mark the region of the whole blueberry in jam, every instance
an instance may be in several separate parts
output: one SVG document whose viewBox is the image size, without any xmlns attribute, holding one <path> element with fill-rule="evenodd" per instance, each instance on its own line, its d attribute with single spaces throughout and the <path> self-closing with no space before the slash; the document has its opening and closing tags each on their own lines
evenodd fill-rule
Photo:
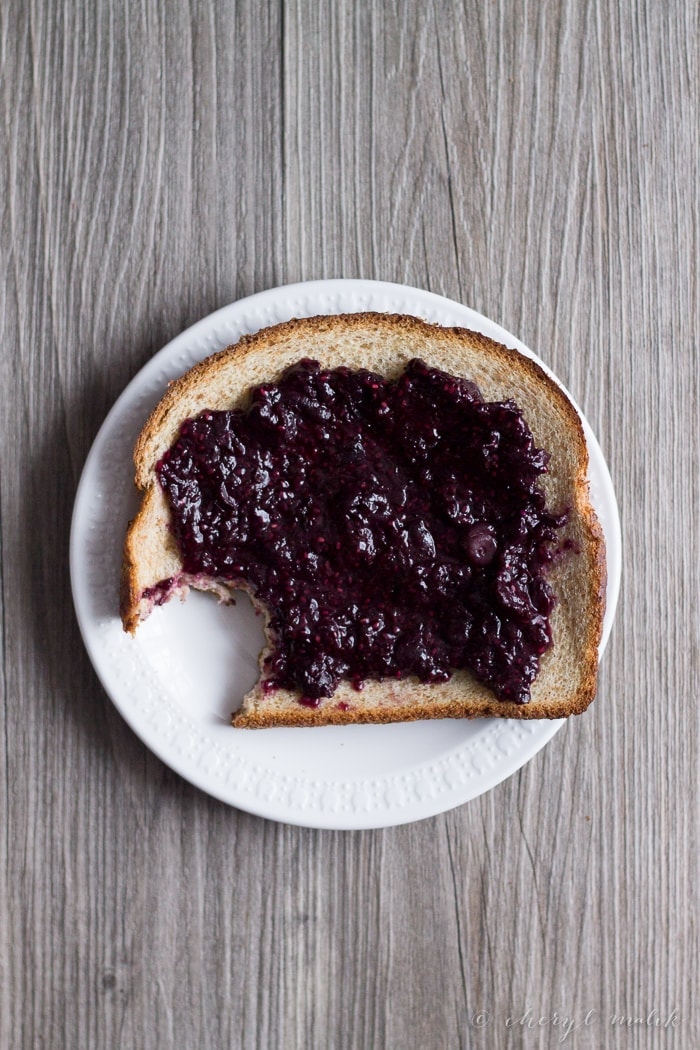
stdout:
<svg viewBox="0 0 700 1050">
<path fill-rule="evenodd" d="M 535 447 L 531 433 L 514 401 L 485 403 L 475 385 L 413 360 L 398 379 L 389 380 L 367 370 L 327 369 L 305 358 L 286 370 L 279 382 L 256 387 L 245 410 L 207 411 L 183 424 L 178 439 L 156 468 L 168 500 L 185 573 L 211 576 L 247 588 L 267 610 L 274 649 L 265 669 L 266 688 L 298 689 L 303 703 L 313 705 L 332 695 L 342 677 L 360 688 L 365 680 L 412 675 L 425 682 L 447 680 L 455 669 L 467 668 L 502 700 L 526 703 L 543 653 L 551 643 L 552 592 L 544 575 L 566 515 L 549 512 L 538 480 L 547 468 L 548 454 Z"/>
</svg>

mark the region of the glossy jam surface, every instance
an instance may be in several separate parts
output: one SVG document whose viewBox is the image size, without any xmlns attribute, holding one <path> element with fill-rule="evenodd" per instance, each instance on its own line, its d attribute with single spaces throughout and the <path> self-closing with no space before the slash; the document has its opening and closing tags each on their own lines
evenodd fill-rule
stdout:
<svg viewBox="0 0 700 1050">
<path fill-rule="evenodd" d="M 412 360 L 401 377 L 391 382 L 369 371 L 325 370 L 307 358 L 288 369 L 277 384 L 255 388 L 246 411 L 208 411 L 184 423 L 178 440 L 158 464 L 157 473 L 169 501 L 186 574 L 204 574 L 246 585 L 268 611 L 275 650 L 265 670 L 266 687 L 299 689 L 303 703 L 313 705 L 332 695 L 341 677 L 360 688 L 365 680 L 416 676 L 422 681 L 446 681 L 455 669 L 468 668 L 502 700 L 527 703 L 542 653 L 549 647 L 553 596 L 544 575 L 566 516 L 549 512 L 538 479 L 546 470 L 548 455 L 535 447 L 530 431 L 514 402 L 484 403 L 476 386 Z"/>
</svg>

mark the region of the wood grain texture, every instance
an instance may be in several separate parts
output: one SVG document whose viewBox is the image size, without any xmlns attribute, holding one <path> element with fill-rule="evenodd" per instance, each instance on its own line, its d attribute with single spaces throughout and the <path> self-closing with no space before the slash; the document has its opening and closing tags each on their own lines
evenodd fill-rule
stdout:
<svg viewBox="0 0 700 1050">
<path fill-rule="evenodd" d="M 689 1048 L 700 1045 L 698 691 L 699 687 L 698 268 L 698 8 L 693 2 L 398 3 L 109 0 L 59 5 L 11 0 L 0 8 L 0 280 L 2 683 L 3 775 L 0 779 L 0 1046 L 16 1048 L 550 1048 L 567 1034 L 552 1015 L 580 1023 L 562 1045 L 602 1048 Z M 618 620 L 602 669 L 599 700 L 518 774 L 473 803 L 413 826 L 361 833 L 319 832 L 273 824 L 226 807 L 189 786 L 152 756 L 122 722 L 98 683 L 81 644 L 71 605 L 66 555 L 74 490 L 89 446 L 114 398 L 152 353 L 188 324 L 237 297 L 285 282 L 333 276 L 378 278 L 422 286 L 465 302 L 503 324 L 540 353 L 570 387 L 599 435 L 617 487 L 624 528 L 624 579 Z M 652 1021 L 618 1028 L 613 1014 Z"/>
</svg>

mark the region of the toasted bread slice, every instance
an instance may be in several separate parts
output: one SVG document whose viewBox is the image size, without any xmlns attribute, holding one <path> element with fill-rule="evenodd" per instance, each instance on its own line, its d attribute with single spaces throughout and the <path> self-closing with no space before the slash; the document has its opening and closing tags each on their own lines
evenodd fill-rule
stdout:
<svg viewBox="0 0 700 1050">
<path fill-rule="evenodd" d="M 232 718 L 235 727 L 301 726 L 389 722 L 442 717 L 560 718 L 583 711 L 595 696 L 599 645 L 604 608 L 605 564 L 603 536 L 588 497 L 586 444 L 579 416 L 557 384 L 532 360 L 475 332 L 432 325 L 413 317 L 368 313 L 293 320 L 259 332 L 199 363 L 171 386 L 146 423 L 135 447 L 136 485 L 143 494 L 140 510 L 128 529 L 124 549 L 120 606 L 124 629 L 132 634 L 154 607 L 176 594 L 184 596 L 190 586 L 213 591 L 225 599 L 246 582 L 186 576 L 170 524 L 170 512 L 156 475 L 156 465 L 177 438 L 182 422 L 204 411 L 245 407 L 251 388 L 278 380 L 286 367 L 303 357 L 313 357 L 325 368 L 371 369 L 390 379 L 400 374 L 411 359 L 419 357 L 428 365 L 476 382 L 485 401 L 516 400 L 537 444 L 551 455 L 548 471 L 541 479 L 549 507 L 570 510 L 564 538 L 567 553 L 550 566 L 547 577 L 557 600 L 551 619 L 553 643 L 544 656 L 527 705 L 500 700 L 468 671 L 455 671 L 448 682 L 422 683 L 416 679 L 367 681 L 361 691 L 342 680 L 333 695 L 314 708 L 299 704 L 299 694 L 283 689 L 266 691 L 259 680 Z M 261 656 L 261 669 L 273 643 L 271 637 Z"/>
</svg>

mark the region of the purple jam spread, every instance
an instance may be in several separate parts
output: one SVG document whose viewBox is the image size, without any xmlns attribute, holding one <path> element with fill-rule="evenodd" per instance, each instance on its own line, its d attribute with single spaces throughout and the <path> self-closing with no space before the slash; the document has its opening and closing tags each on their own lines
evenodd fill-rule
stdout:
<svg viewBox="0 0 700 1050">
<path fill-rule="evenodd" d="M 412 360 L 398 380 L 387 380 L 369 371 L 327 370 L 306 358 L 289 368 L 278 383 L 256 387 L 246 410 L 207 411 L 183 424 L 178 439 L 156 468 L 169 502 L 185 572 L 243 584 L 267 610 L 275 650 L 265 666 L 265 687 L 300 690 L 301 702 L 313 706 L 332 695 L 341 677 L 360 689 L 365 680 L 414 676 L 425 682 L 446 681 L 455 669 L 467 668 L 501 699 L 527 704 L 542 653 L 549 647 L 553 596 L 544 575 L 566 515 L 549 512 L 538 479 L 546 470 L 549 455 L 535 447 L 531 433 L 514 401 L 485 403 L 475 385 Z"/>
</svg>

